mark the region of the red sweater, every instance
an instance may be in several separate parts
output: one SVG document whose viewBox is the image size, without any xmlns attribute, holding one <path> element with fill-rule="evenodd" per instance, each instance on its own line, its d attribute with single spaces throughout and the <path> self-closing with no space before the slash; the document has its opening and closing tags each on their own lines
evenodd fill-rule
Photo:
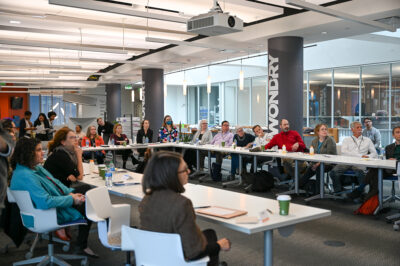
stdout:
<svg viewBox="0 0 400 266">
<path fill-rule="evenodd" d="M 283 131 L 273 136 L 273 137 L 269 143 L 265 145 L 265 149 L 270 149 L 275 146 L 277 145 L 280 150 L 284 144 L 285 145 L 288 152 L 292 152 L 292 147 L 296 142 L 299 144 L 299 148 L 296 150 L 299 152 L 303 152 L 306 146 L 305 145 L 301 137 L 298 132 L 293 130 L 289 130 L 288 132 L 283 132 Z"/>
</svg>

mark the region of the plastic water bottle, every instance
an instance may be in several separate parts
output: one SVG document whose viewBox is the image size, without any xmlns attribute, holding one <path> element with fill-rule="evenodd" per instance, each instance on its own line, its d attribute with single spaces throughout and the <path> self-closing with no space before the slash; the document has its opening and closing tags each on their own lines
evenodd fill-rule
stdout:
<svg viewBox="0 0 400 266">
<path fill-rule="evenodd" d="M 199 138 L 196 138 L 195 144 L 196 144 L 197 147 L 200 143 Z"/>
<path fill-rule="evenodd" d="M 114 144 L 114 139 L 112 138 L 111 137 L 110 142 L 111 146 L 114 146 L 115 142 Z"/>
<path fill-rule="evenodd" d="M 314 155 L 314 150 L 313 146 L 310 146 L 309 153 L 310 155 Z"/>
<path fill-rule="evenodd" d="M 236 149 L 237 145 L 237 140 L 235 139 L 232 146 L 233 149 Z"/>
<path fill-rule="evenodd" d="M 111 170 L 109 169 L 108 169 L 105 175 L 105 184 L 107 188 L 107 189 L 111 189 L 113 184 L 112 183 L 112 176 L 113 174 Z"/>
<path fill-rule="evenodd" d="M 86 147 L 89 147 L 90 142 L 87 138 L 86 143 Z"/>
<path fill-rule="evenodd" d="M 385 153 L 385 149 L 383 148 L 381 148 L 379 157 L 383 160 L 387 159 L 386 158 Z"/>
<path fill-rule="evenodd" d="M 95 170 L 95 165 L 93 160 L 90 160 L 89 164 L 89 168 L 90 174 L 93 174 Z"/>
<path fill-rule="evenodd" d="M 170 142 L 170 136 L 168 134 L 167 138 L 167 142 Z"/>
<path fill-rule="evenodd" d="M 148 144 L 149 142 L 149 138 L 147 137 L 145 137 L 145 142 L 143 143 Z"/>
<path fill-rule="evenodd" d="M 287 153 L 286 147 L 284 144 L 282 147 L 282 153 L 285 154 Z"/>
<path fill-rule="evenodd" d="M 109 168 L 111 172 L 115 172 L 115 167 L 112 161 L 109 163 Z"/>
</svg>

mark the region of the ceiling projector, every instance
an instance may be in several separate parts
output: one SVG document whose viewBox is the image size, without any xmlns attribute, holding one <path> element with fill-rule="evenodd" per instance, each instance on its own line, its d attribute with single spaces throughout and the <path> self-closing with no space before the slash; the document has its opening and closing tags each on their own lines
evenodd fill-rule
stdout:
<svg viewBox="0 0 400 266">
<path fill-rule="evenodd" d="M 187 31 L 198 34 L 209 36 L 214 36 L 226 34 L 236 32 L 243 31 L 243 20 L 235 16 L 232 16 L 227 13 L 223 12 L 216 1 L 216 4 L 210 12 L 193 17 L 187 21 Z"/>
</svg>

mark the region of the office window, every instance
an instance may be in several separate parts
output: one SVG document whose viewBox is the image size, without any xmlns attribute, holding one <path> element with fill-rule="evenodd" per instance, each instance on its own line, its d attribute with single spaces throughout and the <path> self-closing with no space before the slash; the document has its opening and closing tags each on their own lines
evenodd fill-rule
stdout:
<svg viewBox="0 0 400 266">
<path fill-rule="evenodd" d="M 322 71 L 314 71 L 309 73 L 309 96 L 308 94 L 309 104 L 308 106 L 309 110 L 309 126 L 313 128 L 320 123 L 326 123 L 330 128 L 331 124 L 331 107 L 332 101 L 331 97 L 332 83 L 332 70 L 324 70 Z"/>
<path fill-rule="evenodd" d="M 251 104 L 251 108 L 252 120 L 251 125 L 255 125 L 258 124 L 262 126 L 266 126 L 266 119 L 267 121 L 266 114 L 267 112 L 266 107 L 266 103 L 267 81 L 267 77 L 265 76 L 263 77 L 258 77 L 252 78 L 252 90 L 251 97 L 252 99 Z"/>
<path fill-rule="evenodd" d="M 334 121 L 335 127 L 344 128 L 349 128 L 350 124 L 354 121 L 359 121 L 359 93 L 360 71 L 360 67 L 355 67 L 353 68 L 347 68 L 335 69 L 334 74 Z M 365 106 L 364 104 L 361 109 L 364 110 Z"/>
<path fill-rule="evenodd" d="M 238 119 L 237 124 L 240 125 L 247 125 L 247 126 L 251 124 L 250 117 L 250 99 L 251 91 L 250 93 L 251 87 L 251 80 L 250 78 L 246 78 L 245 80 L 244 78 L 244 83 L 243 90 L 237 89 L 238 98 L 237 100 L 238 104 L 237 111 L 237 117 Z"/>
<path fill-rule="evenodd" d="M 391 121 L 391 128 L 395 127 L 396 126 L 400 126 L 400 63 L 394 63 L 396 64 L 392 64 L 392 85 L 391 90 L 392 88 L 391 105 L 391 116 L 392 114 Z"/>
<path fill-rule="evenodd" d="M 211 92 L 209 96 L 209 125 L 219 125 L 221 121 L 220 120 L 220 92 L 223 88 L 222 83 L 216 83 L 211 85 Z"/>
<path fill-rule="evenodd" d="M 362 115 L 362 120 L 366 117 L 372 118 L 373 126 L 381 131 L 382 140 L 382 144 L 386 145 L 389 144 L 389 139 L 391 135 L 389 128 L 389 84 L 390 64 L 385 64 L 383 65 L 375 65 L 367 66 L 362 68 L 362 77 L 361 100 L 362 105 L 365 106 Z"/>
<path fill-rule="evenodd" d="M 167 95 L 164 99 L 165 109 L 165 115 L 170 115 L 175 123 L 179 123 L 180 120 L 184 123 L 188 122 L 187 121 L 187 115 L 186 96 L 183 95 L 182 86 L 180 85 L 168 85 L 167 88 Z M 154 128 L 158 128 L 162 125 L 154 125 Z M 153 128 L 153 125 L 150 126 Z"/>
<path fill-rule="evenodd" d="M 32 113 L 31 120 L 32 122 L 38 118 L 41 109 L 40 108 L 40 95 L 30 95 L 29 98 L 29 109 Z M 21 120 L 24 117 L 20 117 Z"/>
<path fill-rule="evenodd" d="M 236 92 L 238 88 L 238 80 L 232 80 L 234 81 L 229 81 L 224 83 L 224 90 L 225 88 L 224 95 L 224 120 L 225 120 L 229 121 L 230 125 L 236 125 L 236 121 L 237 101 Z"/>
<path fill-rule="evenodd" d="M 188 86 L 187 89 L 187 101 L 188 119 L 187 119 L 189 124 L 197 124 L 198 122 L 198 101 L 197 86 Z M 176 120 L 175 123 L 178 123 Z"/>
<path fill-rule="evenodd" d="M 208 122 L 208 111 L 209 113 L 208 106 L 208 97 L 206 85 L 200 85 L 199 87 L 198 85 L 199 95 L 199 118 L 198 120 L 206 119 Z"/>
</svg>

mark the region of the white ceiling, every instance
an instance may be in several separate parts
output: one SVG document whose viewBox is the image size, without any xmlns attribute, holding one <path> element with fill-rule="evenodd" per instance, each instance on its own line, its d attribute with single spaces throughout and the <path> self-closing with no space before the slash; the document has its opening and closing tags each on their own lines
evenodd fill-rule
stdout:
<svg viewBox="0 0 400 266">
<path fill-rule="evenodd" d="M 244 0 L 220 0 L 220 5 L 223 10 L 239 17 L 248 23 L 267 19 L 271 20 L 245 27 L 242 32 L 213 37 L 202 38 L 192 42 L 194 44 L 212 45 L 213 49 L 188 46 L 178 46 L 151 53 L 153 49 L 161 48 L 168 44 L 145 41 L 146 37 L 169 39 L 181 41 L 197 36 L 186 32 L 186 25 L 182 22 L 193 16 L 210 11 L 212 0 L 138 0 L 134 1 L 118 0 L 122 4 L 98 2 L 91 0 L 66 0 L 62 2 L 83 2 L 91 4 L 95 2 L 97 8 L 109 5 L 111 10 L 118 9 L 126 14 L 134 12 L 142 17 L 48 4 L 49 0 L 0 0 L 0 82 L 28 84 L 39 87 L 71 87 L 80 88 L 95 87 L 102 83 L 121 82 L 130 82 L 141 80 L 141 69 L 152 67 L 164 68 L 166 72 L 259 52 L 267 52 L 267 40 L 272 37 L 288 35 L 303 36 L 306 44 L 369 33 L 378 31 L 378 29 L 312 12 L 305 12 L 273 19 L 285 12 L 300 10 L 293 7 L 288 10 L 284 0 L 260 0 L 256 2 Z M 371 19 L 376 19 L 400 15 L 400 0 L 354 0 L 329 6 L 353 15 Z M 131 63 L 121 65 L 102 75 L 99 81 L 86 81 L 89 75 L 132 57 L 140 56 Z M 332 1 L 308 0 L 316 5 Z M 165 21 L 159 18 L 167 18 L 178 22 Z M 148 19 L 142 16 L 151 16 L 158 19 Z"/>
</svg>

